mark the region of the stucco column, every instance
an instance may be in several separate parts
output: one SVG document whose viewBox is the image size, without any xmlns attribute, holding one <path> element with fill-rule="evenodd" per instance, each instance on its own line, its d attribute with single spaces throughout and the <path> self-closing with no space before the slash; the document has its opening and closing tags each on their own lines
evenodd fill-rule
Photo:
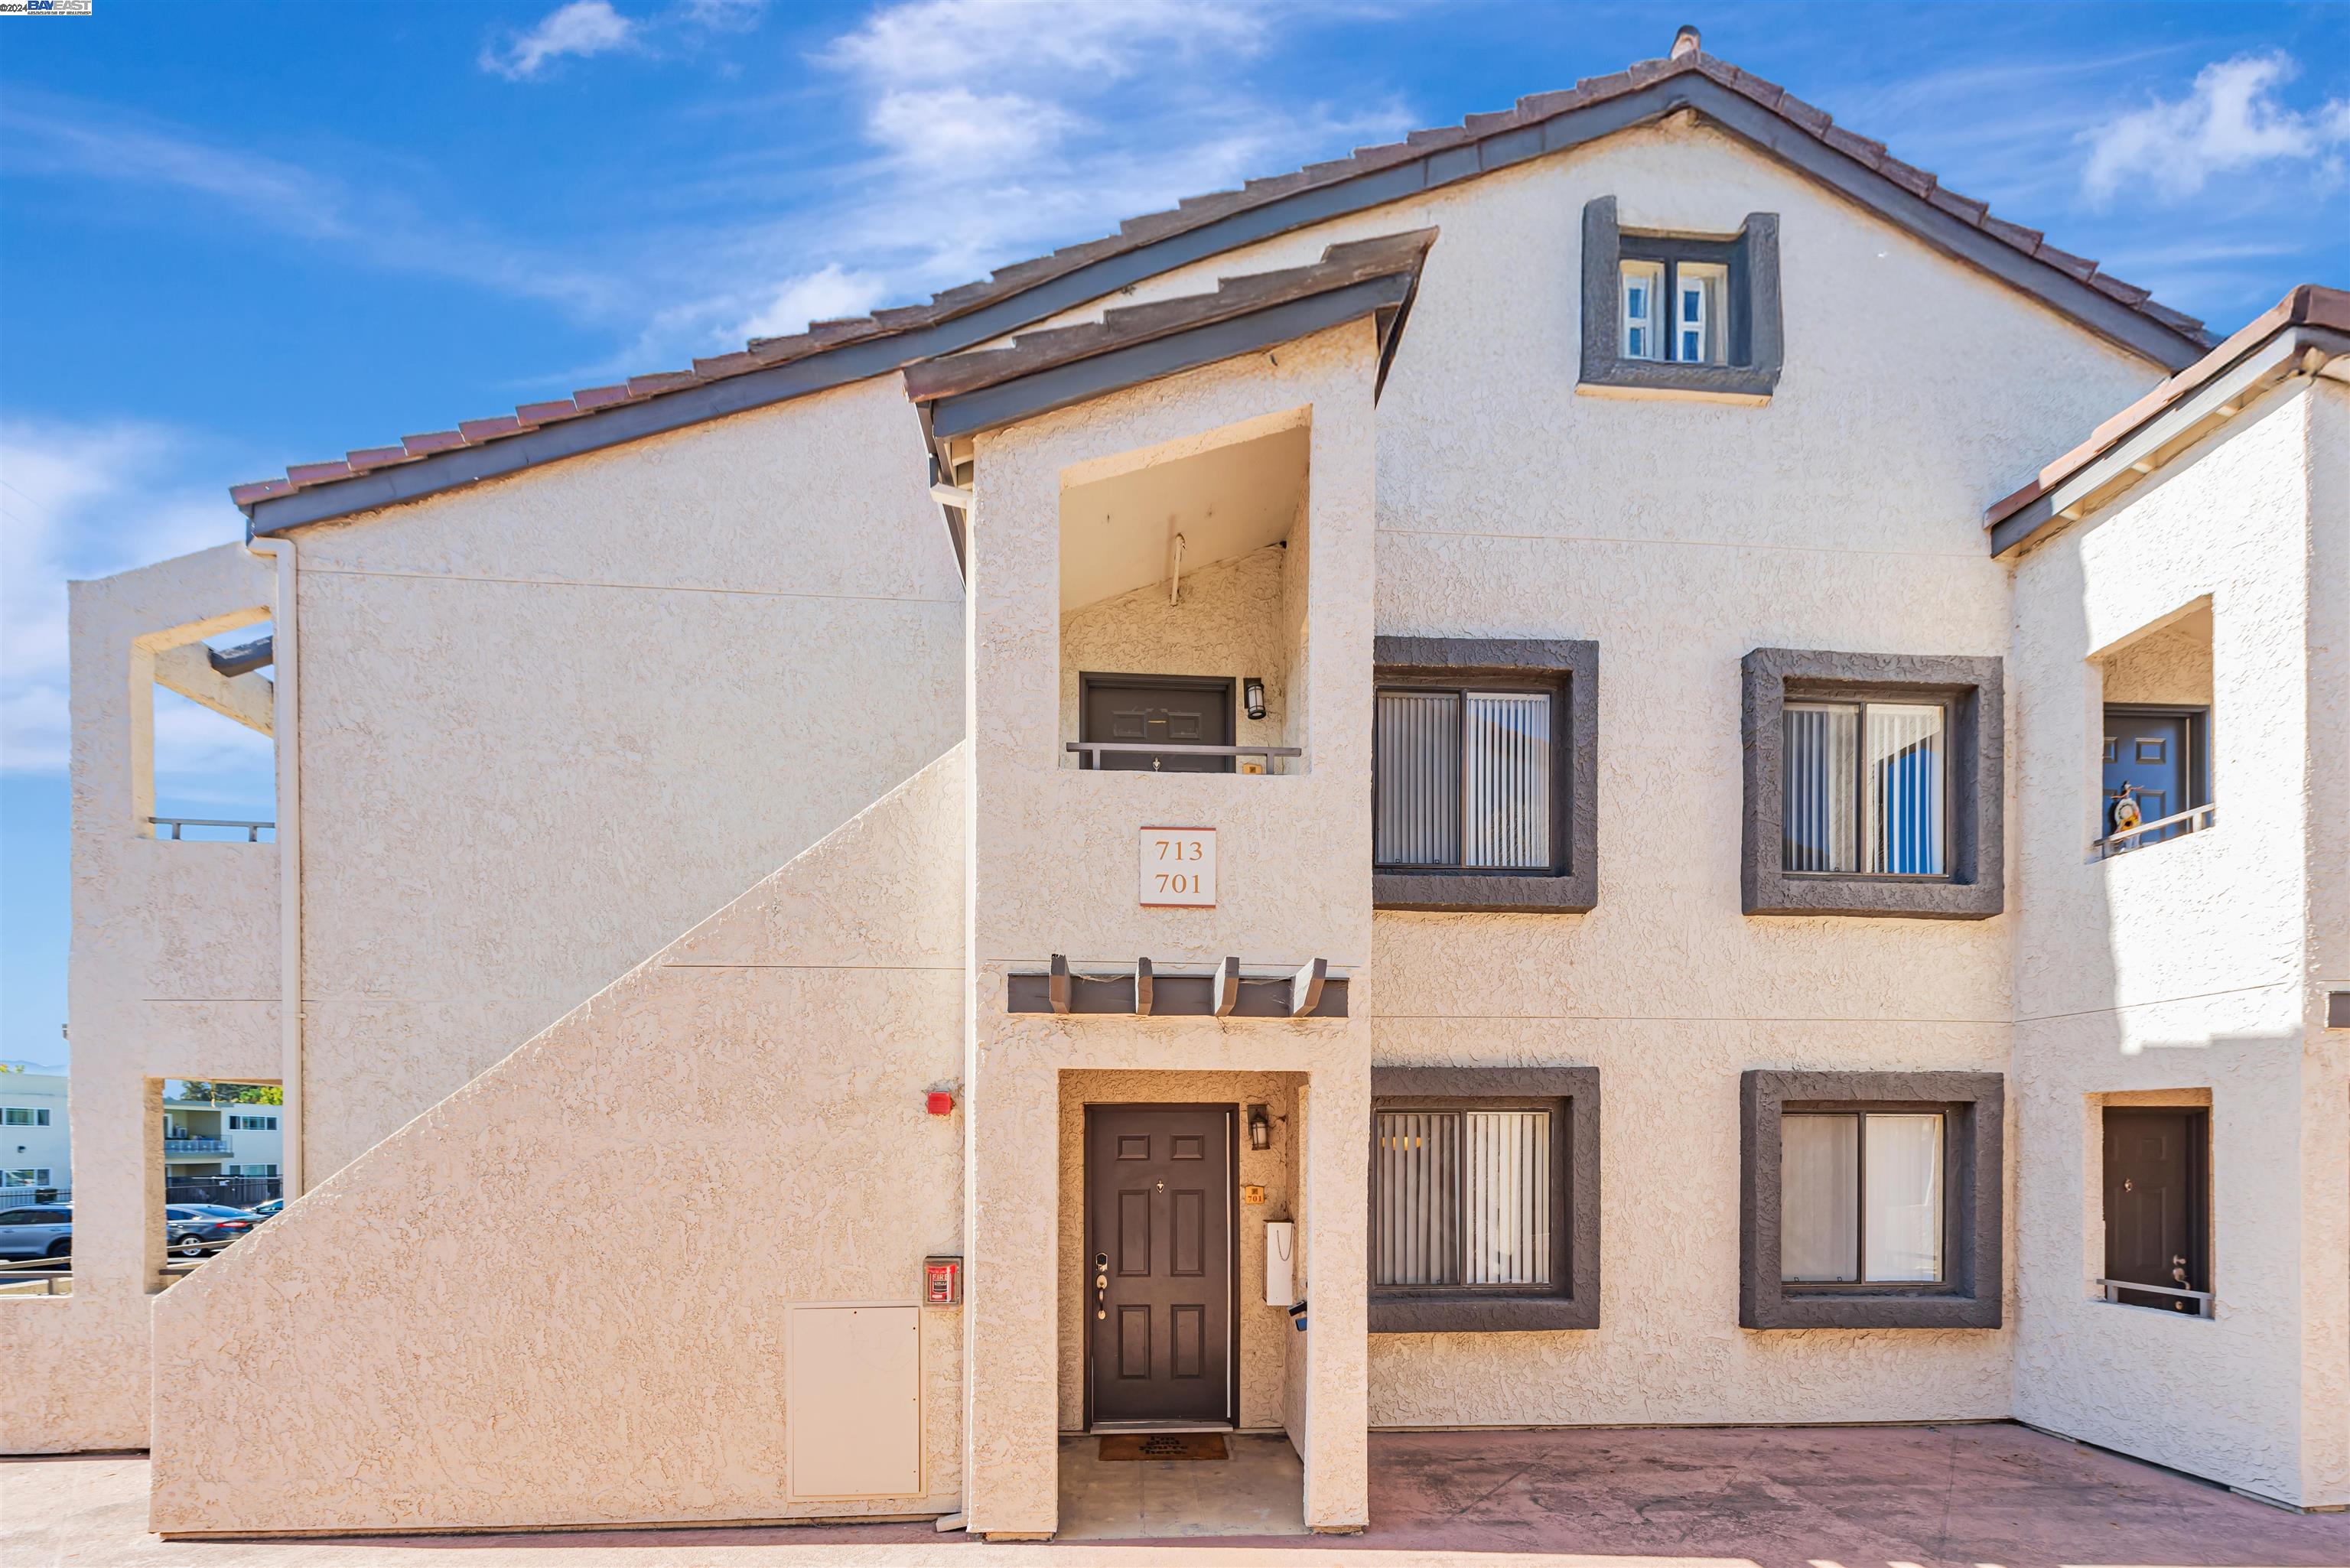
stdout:
<svg viewBox="0 0 2350 1568">
<path fill-rule="evenodd" d="M 996 1536 L 1049 1535 L 1056 1527 L 1058 1477 L 1056 1306 L 1058 1141 L 1057 1072 L 1051 1066 L 1008 1063 L 1003 1043 L 987 1044 L 983 1033 L 979 1066 L 966 1110 L 966 1179 L 971 1198 L 966 1315 L 967 1418 L 966 1511 L 969 1532 Z"/>
<path fill-rule="evenodd" d="M 1307 1106 L 1305 1207 L 1308 1318 L 1304 1521 L 1315 1532 L 1357 1532 L 1368 1524 L 1367 1456 L 1367 1145 L 1370 1109 L 1367 1023 L 1351 1020 L 1343 1066 L 1311 1073 Z"/>
</svg>

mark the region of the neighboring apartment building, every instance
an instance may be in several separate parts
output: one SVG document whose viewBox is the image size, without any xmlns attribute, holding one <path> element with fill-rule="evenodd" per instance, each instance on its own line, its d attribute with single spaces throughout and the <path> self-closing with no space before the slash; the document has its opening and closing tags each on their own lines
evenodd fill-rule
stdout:
<svg viewBox="0 0 2350 1568">
<path fill-rule="evenodd" d="M 74 587 L 77 1276 L 72 1297 L 16 1303 L 12 1449 L 153 1447 L 153 1528 L 171 1532 L 427 1529 L 951 1513 L 993 1537 L 1053 1532 L 1060 1433 L 1178 1426 L 1286 1431 L 1315 1529 L 1362 1528 L 1373 1427 L 2023 1419 L 2299 1506 L 2350 1503 L 2350 921 L 2340 837 L 2350 779 L 2350 299 L 2307 288 L 2226 342 L 1687 41 L 1671 58 L 1192 203 L 938 297 L 246 486 L 251 540 Z M 155 1094 L 180 1075 L 284 1084 L 286 1215 L 161 1296 Z M 151 832 L 146 690 L 159 680 L 277 736 L 278 842 L 173 843 Z M 274 678 L 203 641 L 268 622 Z"/>
<path fill-rule="evenodd" d="M 166 1100 L 162 1107 L 163 1150 L 167 1179 L 189 1177 L 246 1177 L 270 1179 L 281 1177 L 282 1134 L 279 1106 L 235 1102 Z"/>
<path fill-rule="evenodd" d="M 30 1201 L 41 1190 L 69 1189 L 71 1178 L 68 1076 L 31 1072 L 0 1072 L 0 1204 Z"/>
</svg>

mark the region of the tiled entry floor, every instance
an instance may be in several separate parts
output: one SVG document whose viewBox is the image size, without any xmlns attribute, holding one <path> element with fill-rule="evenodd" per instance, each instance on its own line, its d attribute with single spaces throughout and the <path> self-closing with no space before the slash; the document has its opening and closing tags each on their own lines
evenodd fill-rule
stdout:
<svg viewBox="0 0 2350 1568">
<path fill-rule="evenodd" d="M 1225 1460 L 1102 1460 L 1097 1437 L 1064 1437 L 1060 1446 L 1059 1541 L 1087 1541 L 1304 1535 L 1301 1463 L 1284 1436 L 1235 1435 L 1226 1438 L 1231 1457 Z"/>
</svg>

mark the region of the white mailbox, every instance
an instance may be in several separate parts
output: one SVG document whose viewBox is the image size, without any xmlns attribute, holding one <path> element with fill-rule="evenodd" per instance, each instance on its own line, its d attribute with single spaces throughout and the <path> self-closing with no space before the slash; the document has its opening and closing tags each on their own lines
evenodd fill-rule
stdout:
<svg viewBox="0 0 2350 1568">
<path fill-rule="evenodd" d="M 1294 1222 L 1267 1222 L 1265 1229 L 1265 1302 L 1268 1305 L 1287 1308 L 1295 1301 L 1295 1241 Z"/>
</svg>

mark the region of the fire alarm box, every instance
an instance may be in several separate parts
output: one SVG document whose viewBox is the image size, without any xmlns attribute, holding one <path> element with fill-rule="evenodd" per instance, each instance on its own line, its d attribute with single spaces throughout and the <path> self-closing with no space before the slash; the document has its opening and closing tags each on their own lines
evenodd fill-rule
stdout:
<svg viewBox="0 0 2350 1568">
<path fill-rule="evenodd" d="M 934 1256 L 924 1259 L 924 1303 L 930 1305 L 953 1305 L 962 1303 L 962 1258 L 958 1256 Z"/>
</svg>

